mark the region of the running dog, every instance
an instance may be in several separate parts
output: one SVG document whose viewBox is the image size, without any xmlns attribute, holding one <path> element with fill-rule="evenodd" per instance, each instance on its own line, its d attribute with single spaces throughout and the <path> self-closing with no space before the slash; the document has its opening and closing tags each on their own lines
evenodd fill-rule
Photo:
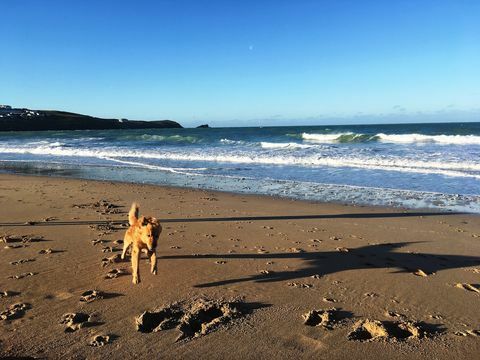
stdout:
<svg viewBox="0 0 480 360">
<path fill-rule="evenodd" d="M 139 219 L 139 206 L 135 203 L 133 203 L 129 212 L 128 217 L 130 227 L 126 232 L 124 239 L 123 250 L 121 257 L 124 260 L 128 247 L 132 246 L 131 254 L 132 270 L 133 279 L 132 280 L 133 284 L 137 284 L 140 282 L 139 267 L 139 262 L 141 251 L 145 249 L 150 260 L 151 269 L 151 273 L 156 275 L 157 271 L 157 267 L 156 248 L 158 239 L 162 230 L 159 220 L 153 217 L 149 217 L 141 216 Z"/>
</svg>

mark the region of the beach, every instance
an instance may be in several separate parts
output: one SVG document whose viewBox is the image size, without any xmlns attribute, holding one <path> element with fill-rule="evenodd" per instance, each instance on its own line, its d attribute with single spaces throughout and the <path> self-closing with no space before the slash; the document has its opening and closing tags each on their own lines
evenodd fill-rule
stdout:
<svg viewBox="0 0 480 360">
<path fill-rule="evenodd" d="M 289 358 L 362 359 L 476 359 L 480 351 L 480 223 L 478 215 L 383 207 L 346 205 L 184 188 L 116 182 L 1 174 L 0 181 L 1 296 L 0 355 L 71 359 L 124 358 L 285 359 Z M 158 275 L 150 274 L 146 256 L 140 262 L 141 284 L 132 284 L 130 260 L 119 260 L 129 207 L 134 200 L 140 204 L 140 214 L 160 218 L 163 228 L 157 249 Z"/>
</svg>

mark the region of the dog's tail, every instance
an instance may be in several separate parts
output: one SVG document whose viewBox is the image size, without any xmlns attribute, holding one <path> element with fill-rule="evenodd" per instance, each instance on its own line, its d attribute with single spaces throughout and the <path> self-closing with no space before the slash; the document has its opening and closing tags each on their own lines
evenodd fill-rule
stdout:
<svg viewBox="0 0 480 360">
<path fill-rule="evenodd" d="M 134 202 L 133 204 L 132 202 L 131 208 L 128 215 L 129 224 L 131 225 L 135 224 L 138 219 L 139 212 L 139 208 L 138 204 Z"/>
</svg>

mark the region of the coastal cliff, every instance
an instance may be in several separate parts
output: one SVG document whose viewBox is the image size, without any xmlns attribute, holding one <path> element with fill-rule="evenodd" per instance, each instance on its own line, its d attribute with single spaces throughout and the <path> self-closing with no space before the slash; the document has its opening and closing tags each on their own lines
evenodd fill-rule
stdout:
<svg viewBox="0 0 480 360">
<path fill-rule="evenodd" d="M 180 124 L 171 120 L 145 121 L 121 119 L 108 119 L 100 118 L 74 113 L 60 111 L 44 110 L 14 109 L 4 107 L 0 113 L 0 131 L 30 131 L 53 130 L 95 130 L 118 129 L 136 129 L 159 128 L 183 128 Z"/>
</svg>

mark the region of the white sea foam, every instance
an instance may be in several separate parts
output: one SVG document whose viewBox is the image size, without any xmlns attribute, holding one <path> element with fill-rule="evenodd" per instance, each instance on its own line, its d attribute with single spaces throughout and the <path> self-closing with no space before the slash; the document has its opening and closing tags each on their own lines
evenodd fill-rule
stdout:
<svg viewBox="0 0 480 360">
<path fill-rule="evenodd" d="M 395 157 L 378 157 L 354 155 L 344 156 L 322 156 L 318 155 L 298 156 L 279 152 L 278 154 L 260 154 L 253 151 L 220 151 L 216 149 L 210 151 L 206 150 L 189 150 L 188 152 L 177 150 L 164 151 L 160 150 L 153 151 L 131 150 L 113 147 L 107 148 L 83 148 L 63 147 L 50 144 L 31 147 L 5 146 L 0 146 L 0 153 L 46 155 L 72 157 L 92 157 L 104 159 L 108 158 L 125 161 L 131 161 L 131 159 L 147 159 L 201 162 L 213 162 L 294 166 L 321 167 L 347 167 L 363 169 L 393 171 L 429 174 L 436 174 L 455 177 L 464 177 L 480 179 L 480 162 L 429 161 Z"/>
<path fill-rule="evenodd" d="M 377 140 L 382 142 L 391 143 L 433 143 L 444 144 L 467 145 L 480 145 L 480 136 L 474 135 L 428 135 L 412 133 L 410 134 L 391 134 L 379 133 L 374 135 L 358 134 L 350 132 L 345 133 L 325 134 L 320 134 L 302 133 L 302 139 L 309 142 L 323 143 L 350 142 L 364 142 Z"/>
<path fill-rule="evenodd" d="M 325 134 L 316 134 L 302 133 L 302 137 L 304 140 L 321 143 L 329 143 L 336 142 L 340 136 L 345 135 L 353 135 L 353 133 L 349 132 L 345 133 Z"/>
<path fill-rule="evenodd" d="M 146 169 L 155 170 L 165 171 L 178 174 L 197 175 L 194 171 L 205 171 L 209 168 L 177 168 L 160 166 L 156 165 L 148 164 L 136 161 L 130 161 L 122 160 L 117 158 L 109 157 L 103 157 L 103 159 L 123 164 L 130 165 L 137 167 L 146 168 Z"/>
<path fill-rule="evenodd" d="M 312 147 L 311 145 L 295 143 L 289 142 L 291 143 L 280 143 L 264 142 L 260 142 L 261 147 L 265 149 L 293 149 L 298 148 L 303 149 Z"/>
<path fill-rule="evenodd" d="M 245 145 L 246 143 L 245 141 L 239 140 L 233 140 L 226 138 L 224 138 L 220 140 L 220 144 L 221 143 L 225 145 Z"/>
<path fill-rule="evenodd" d="M 419 143 L 431 142 L 443 144 L 470 145 L 480 145 L 480 136 L 470 135 L 438 135 L 410 134 L 389 134 L 379 133 L 377 135 L 381 142 L 404 143 L 410 143 L 421 142 Z"/>
<path fill-rule="evenodd" d="M 180 143 L 195 143 L 200 142 L 200 138 L 193 136 L 171 135 L 165 135 L 145 134 L 140 135 L 127 135 L 120 138 L 121 140 L 132 141 L 138 140 L 143 141 L 159 142 Z"/>
</svg>

